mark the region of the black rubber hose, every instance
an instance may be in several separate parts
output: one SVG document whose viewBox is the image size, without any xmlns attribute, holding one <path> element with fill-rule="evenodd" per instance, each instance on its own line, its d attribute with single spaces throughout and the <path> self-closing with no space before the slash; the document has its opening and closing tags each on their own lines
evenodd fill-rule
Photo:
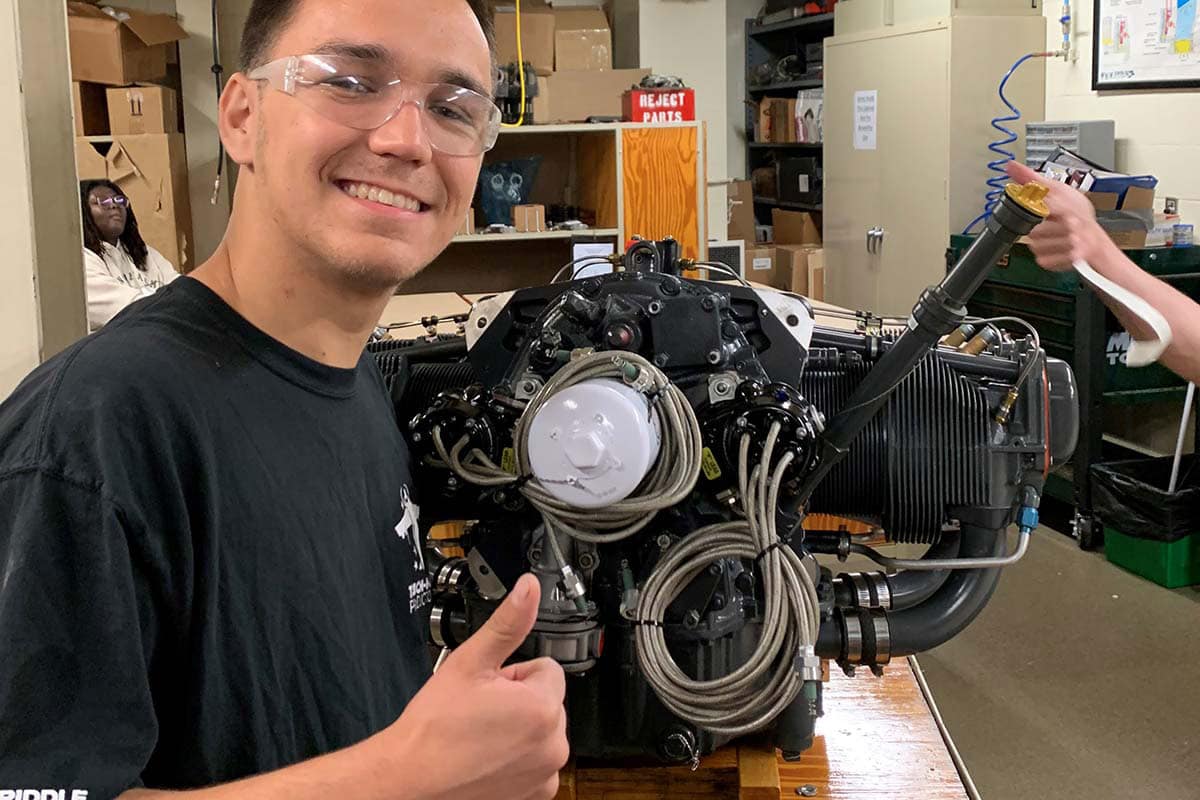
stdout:
<svg viewBox="0 0 1200 800">
<path fill-rule="evenodd" d="M 906 570 L 885 577 L 891 592 L 893 610 L 898 611 L 914 607 L 924 602 L 934 595 L 948 579 L 951 570 L 924 571 Z M 960 537 L 956 534 L 943 534 L 939 542 L 931 546 L 922 558 L 937 559 L 958 557 L 960 553 Z"/>
<path fill-rule="evenodd" d="M 955 570 L 929 599 L 911 608 L 888 614 L 890 637 L 890 653 L 893 658 L 919 653 L 937 646 L 956 636 L 972 622 L 989 601 L 998 583 L 1000 568 L 983 570 Z M 964 525 L 961 534 L 959 556 L 964 557 L 1000 556 L 1007 547 L 1003 529 L 998 530 Z M 817 641 L 817 654 L 823 658 L 839 659 L 843 657 L 845 644 L 840 618 L 836 615 L 822 624 Z"/>
<path fill-rule="evenodd" d="M 889 615 L 892 657 L 904 656 L 926 651 L 951 639 L 967 627 L 978 615 L 989 601 L 998 583 L 1001 569 L 996 568 L 984 570 L 955 570 L 936 593 L 922 604 Z M 960 557 L 981 557 L 1002 555 L 1006 548 L 1004 531 L 964 525 L 961 534 Z"/>
</svg>

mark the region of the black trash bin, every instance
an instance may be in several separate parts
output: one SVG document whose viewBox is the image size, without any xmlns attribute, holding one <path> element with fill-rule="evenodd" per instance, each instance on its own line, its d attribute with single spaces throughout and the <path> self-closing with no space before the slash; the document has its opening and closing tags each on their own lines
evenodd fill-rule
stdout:
<svg viewBox="0 0 1200 800">
<path fill-rule="evenodd" d="M 1098 464 L 1091 468 L 1094 510 L 1104 526 L 1106 555 L 1109 561 L 1168 588 L 1200 584 L 1200 456 L 1187 456 L 1182 460 L 1176 492 L 1167 492 L 1173 458 L 1139 459 Z"/>
</svg>

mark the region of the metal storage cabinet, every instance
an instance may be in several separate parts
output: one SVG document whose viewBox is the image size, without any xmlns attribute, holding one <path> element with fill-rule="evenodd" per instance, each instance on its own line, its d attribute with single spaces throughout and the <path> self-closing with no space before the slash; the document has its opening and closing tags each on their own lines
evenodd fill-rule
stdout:
<svg viewBox="0 0 1200 800">
<path fill-rule="evenodd" d="M 892 314 L 907 314 L 922 289 L 940 279 L 947 236 L 962 230 L 982 209 L 990 154 L 986 145 L 998 136 L 989 121 L 1005 110 L 996 94 L 999 80 L 1019 56 L 1046 48 L 1047 23 L 1030 1 L 928 0 L 892 4 L 886 0 L 848 0 L 836 6 L 835 35 L 826 41 L 824 236 L 827 262 L 827 299 L 840 305 Z M 1009 82 L 1007 94 L 1027 119 L 1041 119 L 1044 107 L 1044 63 L 1036 60 L 1025 63 Z M 855 149 L 855 93 L 877 91 L 876 150 Z"/>
</svg>

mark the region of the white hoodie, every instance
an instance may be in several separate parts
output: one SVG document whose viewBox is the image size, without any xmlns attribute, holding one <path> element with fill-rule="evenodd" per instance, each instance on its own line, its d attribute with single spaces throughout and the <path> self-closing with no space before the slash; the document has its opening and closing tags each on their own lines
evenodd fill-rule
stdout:
<svg viewBox="0 0 1200 800">
<path fill-rule="evenodd" d="M 122 243 L 113 247 L 106 242 L 102 244 L 104 252 L 103 258 L 85 247 L 84 252 L 89 330 L 98 330 L 132 302 L 150 295 L 176 278 L 178 274 L 172 266 L 157 250 L 149 246 L 144 270 L 138 269 Z"/>
</svg>

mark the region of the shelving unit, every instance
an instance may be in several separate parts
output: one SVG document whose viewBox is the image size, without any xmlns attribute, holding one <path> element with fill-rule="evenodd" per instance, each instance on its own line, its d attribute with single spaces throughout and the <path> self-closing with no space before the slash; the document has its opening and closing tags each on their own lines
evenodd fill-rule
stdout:
<svg viewBox="0 0 1200 800">
<path fill-rule="evenodd" d="M 779 149 L 786 150 L 790 149 L 799 150 L 809 150 L 820 151 L 824 146 L 820 143 L 780 143 L 758 142 L 750 142 L 749 147 L 753 149 Z"/>
<path fill-rule="evenodd" d="M 769 94 L 777 92 L 794 91 L 802 89 L 819 88 L 823 86 L 823 78 L 811 78 L 805 79 L 754 86 L 747 87 L 750 94 Z"/>
<path fill-rule="evenodd" d="M 503 129 L 494 149 L 485 156 L 485 165 L 533 157 L 542 159 L 527 202 L 548 207 L 561 203 L 595 214 L 593 227 L 575 231 L 458 235 L 431 265 L 400 287 L 403 294 L 439 292 L 487 293 L 546 283 L 570 259 L 575 242 L 611 242 L 618 250 L 633 234 L 653 239 L 671 236 L 680 241 L 685 257 L 703 259 L 707 254 L 705 147 L 703 123 L 696 122 L 654 124 L 625 123 L 536 125 Z M 478 195 L 475 202 L 476 224 L 481 229 L 487 225 Z"/>
<path fill-rule="evenodd" d="M 804 211 L 822 211 L 822 204 L 811 204 L 795 202 L 783 201 L 774 198 L 758 196 L 754 196 L 753 200 L 756 205 L 762 205 Z"/>
<path fill-rule="evenodd" d="M 764 25 L 748 24 L 748 33 L 760 37 L 775 34 L 785 34 L 811 28 L 824 28 L 831 32 L 833 24 L 834 15 L 832 12 L 820 14 L 803 16 Z"/>
<path fill-rule="evenodd" d="M 800 17 L 763 25 L 747 19 L 745 28 L 746 46 L 746 129 L 751 139 L 756 126 L 758 102 L 767 97 L 795 97 L 800 90 L 822 88 L 824 84 L 823 62 L 814 66 L 805 63 L 806 70 L 812 73 L 798 79 L 759 85 L 753 85 L 752 77 L 760 67 L 794 55 L 804 62 L 806 45 L 823 42 L 834 31 L 834 14 L 828 13 Z M 775 165 L 783 158 L 798 156 L 817 157 L 823 167 L 823 145 L 819 143 L 790 143 L 750 142 L 747 151 L 747 177 L 752 178 L 755 169 Z M 763 195 L 753 197 L 756 222 L 770 224 L 772 208 L 808 211 L 822 211 L 821 204 L 790 202 Z"/>
<path fill-rule="evenodd" d="M 452 240 L 452 244 L 485 244 L 503 242 L 524 241 L 557 240 L 596 238 L 610 238 L 619 236 L 620 232 L 618 228 L 591 228 L 579 230 L 549 231 L 529 233 L 520 232 L 514 233 L 461 235 L 455 236 Z"/>
</svg>

